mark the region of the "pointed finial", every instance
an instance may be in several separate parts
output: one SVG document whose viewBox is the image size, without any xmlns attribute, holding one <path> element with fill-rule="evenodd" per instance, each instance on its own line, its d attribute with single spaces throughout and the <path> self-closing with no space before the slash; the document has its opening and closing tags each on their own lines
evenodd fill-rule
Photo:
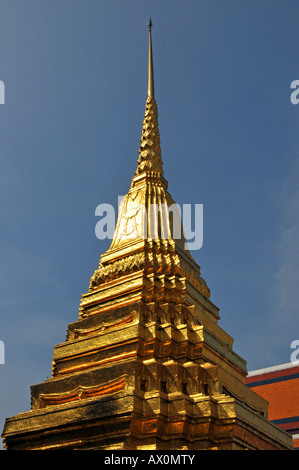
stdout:
<svg viewBox="0 0 299 470">
<path fill-rule="evenodd" d="M 150 17 L 148 24 L 149 32 L 149 53 L 148 72 L 148 97 L 154 97 L 154 81 L 153 62 L 153 58 L 152 49 L 151 36 L 152 22 Z"/>
</svg>

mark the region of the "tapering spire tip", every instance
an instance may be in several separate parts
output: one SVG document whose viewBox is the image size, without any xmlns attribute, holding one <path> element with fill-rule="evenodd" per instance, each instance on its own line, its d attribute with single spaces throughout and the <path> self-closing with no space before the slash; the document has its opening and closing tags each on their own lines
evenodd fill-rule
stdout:
<svg viewBox="0 0 299 470">
<path fill-rule="evenodd" d="M 151 41 L 151 34 L 152 22 L 150 17 L 148 24 L 149 32 L 149 54 L 148 73 L 148 97 L 154 98 L 154 81 L 153 62 L 152 46 Z"/>
</svg>

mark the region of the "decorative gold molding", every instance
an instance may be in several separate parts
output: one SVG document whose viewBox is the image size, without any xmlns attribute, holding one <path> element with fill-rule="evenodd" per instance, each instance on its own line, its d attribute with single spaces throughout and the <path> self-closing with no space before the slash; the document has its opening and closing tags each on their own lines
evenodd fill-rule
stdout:
<svg viewBox="0 0 299 470">
<path fill-rule="evenodd" d="M 53 393 L 47 394 L 41 393 L 32 405 L 32 409 L 43 408 L 53 405 L 57 405 L 77 400 L 95 398 L 103 395 L 116 393 L 124 389 L 127 378 L 127 376 L 125 375 L 115 380 L 112 380 L 96 386 L 86 386 L 78 385 L 75 389 L 65 392 Z"/>
<path fill-rule="evenodd" d="M 72 340 L 92 335 L 106 332 L 108 330 L 119 328 L 127 324 L 132 322 L 138 318 L 138 312 L 134 309 L 130 314 L 114 322 L 102 322 L 97 326 L 93 328 L 85 329 L 76 328 L 70 332 L 67 339 Z"/>
</svg>

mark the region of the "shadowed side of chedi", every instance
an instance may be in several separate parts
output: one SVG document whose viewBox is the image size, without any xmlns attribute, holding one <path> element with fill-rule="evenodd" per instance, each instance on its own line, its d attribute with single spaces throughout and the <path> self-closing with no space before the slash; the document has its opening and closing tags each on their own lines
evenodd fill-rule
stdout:
<svg viewBox="0 0 299 470">
<path fill-rule="evenodd" d="M 268 403 L 243 383 L 247 373 L 246 362 L 233 351 L 233 340 L 218 324 L 220 310 L 210 301 L 210 291 L 201 275 L 200 269 L 185 247 L 184 239 L 174 239 L 173 234 L 173 221 L 167 208 L 174 203 L 167 189 L 168 184 L 163 175 L 157 109 L 154 93 L 151 29 L 151 21 L 149 27 L 149 52 L 148 93 L 137 167 L 130 189 L 120 205 L 118 220 L 111 246 L 101 257 L 99 266 L 90 280 L 89 291 L 82 296 L 78 320 L 68 326 L 66 342 L 54 346 L 52 377 L 44 382 L 31 387 L 31 410 L 6 419 L 2 436 L 6 449 L 175 449 L 179 450 L 222 449 L 292 449 L 292 438 L 267 420 Z"/>
</svg>

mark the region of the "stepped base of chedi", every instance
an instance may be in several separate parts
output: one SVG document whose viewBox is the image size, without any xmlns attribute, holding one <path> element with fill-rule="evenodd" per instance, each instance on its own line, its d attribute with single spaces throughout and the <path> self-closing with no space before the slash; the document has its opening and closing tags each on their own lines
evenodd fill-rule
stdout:
<svg viewBox="0 0 299 470">
<path fill-rule="evenodd" d="M 78 449 L 123 450 L 149 449 L 172 450 L 292 449 L 292 438 L 267 420 L 268 403 L 244 384 L 247 373 L 246 362 L 233 351 L 233 338 L 219 326 L 219 310 L 210 299 L 210 291 L 197 264 L 186 248 L 184 239 L 173 238 L 173 221 L 169 209 L 173 204 L 162 169 L 157 107 L 154 96 L 151 38 L 150 30 L 149 55 L 149 87 L 137 169 L 130 189 L 121 204 L 113 241 L 109 250 L 101 257 L 99 266 L 91 278 L 88 292 L 82 295 L 78 320 L 68 325 L 66 341 L 54 347 L 51 379 L 31 387 L 31 410 L 6 419 L 2 436 L 6 449 L 23 450 Z"/>
</svg>

